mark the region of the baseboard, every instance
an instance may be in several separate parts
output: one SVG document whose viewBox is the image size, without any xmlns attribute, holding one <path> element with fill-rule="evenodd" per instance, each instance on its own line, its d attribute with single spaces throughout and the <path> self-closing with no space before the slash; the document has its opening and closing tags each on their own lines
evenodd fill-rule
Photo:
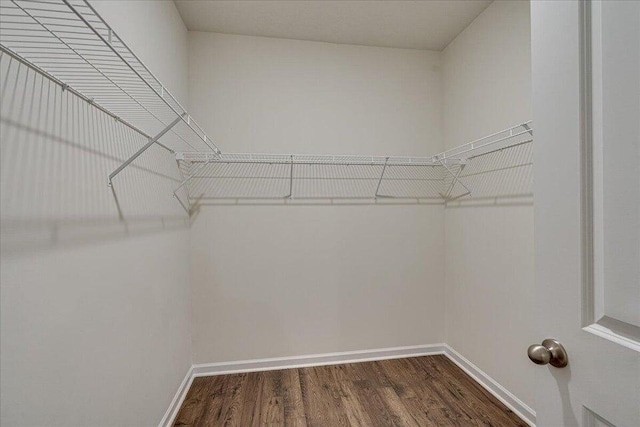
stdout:
<svg viewBox="0 0 640 427">
<path fill-rule="evenodd" d="M 472 363 L 446 344 L 435 344 L 343 352 L 249 360 L 199 364 L 193 365 L 187 373 L 161 422 L 160 427 L 172 426 L 194 378 L 198 377 L 273 370 L 340 364 L 422 356 L 441 354 L 445 355 L 488 391 L 531 426 L 535 426 L 535 412 L 515 396 Z"/>
<path fill-rule="evenodd" d="M 445 355 L 469 375 L 478 383 L 515 413 L 527 423 L 531 426 L 535 426 L 536 416 L 535 411 L 519 399 L 505 388 L 459 353 L 449 346 L 445 344 Z"/>
<path fill-rule="evenodd" d="M 381 360 L 439 354 L 445 354 L 445 344 L 431 344 L 425 345 L 377 349 L 320 354 L 239 361 L 199 364 L 193 366 L 193 377 L 249 372 L 306 367 Z"/>
<path fill-rule="evenodd" d="M 180 408 L 194 379 L 193 372 L 193 364 L 187 372 L 178 389 L 168 408 L 160 422 L 158 427 L 165 427 L 172 426 Z"/>
</svg>

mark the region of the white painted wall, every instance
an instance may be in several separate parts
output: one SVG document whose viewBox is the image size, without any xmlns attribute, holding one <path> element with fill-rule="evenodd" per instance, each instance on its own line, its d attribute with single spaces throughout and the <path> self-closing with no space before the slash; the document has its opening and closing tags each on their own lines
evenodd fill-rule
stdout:
<svg viewBox="0 0 640 427">
<path fill-rule="evenodd" d="M 194 363 L 200 363 L 378 348 L 442 342 L 443 335 L 444 261 L 443 208 L 439 206 L 321 206 L 203 206 L 191 230 L 193 297 L 193 331 Z M 191 113 L 227 152 L 429 155 L 441 149 L 441 92 L 439 52 L 379 48 L 243 36 L 189 32 L 189 88 Z"/>
<path fill-rule="evenodd" d="M 533 366 L 526 357 L 526 347 L 542 338 L 531 335 L 534 276 L 533 233 L 533 207 L 531 203 L 522 206 L 476 206 L 446 208 L 446 319 L 445 342 L 451 346 L 527 404 L 533 406 Z M 460 144 L 531 119 L 530 34 L 529 2 L 494 2 L 443 51 L 443 118 L 446 146 L 450 148 Z"/>
<path fill-rule="evenodd" d="M 14 123 L 2 122 L 2 168 L 1 349 L 1 424 L 9 426 L 59 425 L 70 426 L 140 426 L 157 425 L 191 364 L 189 265 L 189 234 L 183 214 L 169 195 L 178 178 L 173 157 L 155 146 L 114 181 L 126 221 L 119 223 L 113 197 L 106 185 L 107 174 L 144 141 L 127 141 L 100 132 L 108 126 L 118 126 L 67 95 L 68 104 L 59 104 L 62 94 L 58 91 L 58 104 L 52 100 L 41 109 L 10 109 Z M 187 100 L 186 30 L 172 2 L 119 2 L 95 2 L 96 8 L 182 102 Z M 58 117 L 64 126 L 57 127 L 43 117 Z M 46 137 L 33 130 L 51 133 L 55 137 Z M 95 137 L 85 137 L 90 130 Z"/>
</svg>

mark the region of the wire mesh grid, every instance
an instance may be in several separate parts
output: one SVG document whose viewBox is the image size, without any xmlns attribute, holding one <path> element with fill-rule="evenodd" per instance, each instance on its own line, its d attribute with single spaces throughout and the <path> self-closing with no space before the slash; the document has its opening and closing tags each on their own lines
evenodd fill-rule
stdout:
<svg viewBox="0 0 640 427">
<path fill-rule="evenodd" d="M 525 196 L 532 196 L 532 151 L 533 131 L 530 121 L 430 157 L 333 156 L 329 155 L 251 154 L 223 154 L 217 157 L 209 153 L 177 153 L 190 201 L 216 199 L 274 199 L 417 199 L 451 201 L 473 196 L 475 198 Z"/>
<path fill-rule="evenodd" d="M 465 196 L 484 197 L 531 194 L 532 132 L 530 123 L 524 123 L 430 157 L 399 157 L 328 155 L 248 154 L 223 154 L 160 82 L 85 0 L 2 0 L 0 4 L 0 50 L 15 59 L 5 71 L 8 75 L 13 67 L 23 64 L 31 67 L 62 87 L 148 139 L 159 133 L 179 117 L 178 123 L 157 142 L 162 146 L 176 152 L 184 180 L 179 188 L 188 193 L 187 200 L 236 198 L 365 199 L 393 198 L 454 200 Z"/>
<path fill-rule="evenodd" d="M 164 146 L 174 151 L 219 151 L 217 147 L 171 94 L 89 4 L 84 0 L 2 0 L 0 4 L 0 44 L 6 49 L 18 55 L 75 90 L 93 102 L 139 130 L 148 137 L 156 135 L 177 117 L 184 119 L 159 141 Z"/>
<path fill-rule="evenodd" d="M 289 192 L 289 166 L 284 164 L 254 163 L 206 163 L 201 165 L 197 164 L 182 174 L 189 176 L 193 175 L 186 188 L 190 198 L 195 198 L 199 200 L 238 198 L 284 198 Z"/>
<path fill-rule="evenodd" d="M 532 122 L 530 121 L 506 129 L 481 138 L 442 152 L 436 155 L 438 159 L 449 160 L 454 159 L 458 160 L 463 159 L 471 159 L 493 151 L 503 149 L 515 144 L 530 142 L 533 138 Z"/>
<path fill-rule="evenodd" d="M 492 198 L 526 197 L 533 196 L 533 133 L 532 126 L 530 122 L 503 131 L 478 141 L 460 146 L 446 152 L 449 156 L 456 156 L 459 163 L 456 170 L 445 178 L 448 189 L 444 197 L 449 201 L 470 197 L 475 199 Z"/>
<path fill-rule="evenodd" d="M 260 162 L 263 163 L 291 163 L 292 161 L 297 164 L 313 164 L 376 165 L 440 165 L 439 161 L 433 157 L 366 156 L 364 155 L 317 155 L 283 154 L 245 153 L 223 153 L 219 155 L 204 152 L 187 152 L 176 154 L 177 159 L 192 162 L 199 162 L 216 161 L 234 163 Z"/>
<path fill-rule="evenodd" d="M 424 199 L 441 199 L 445 186 L 446 169 L 429 158 L 397 158 L 354 156 L 316 156 L 223 154 L 221 159 L 203 161 L 182 159 L 179 163 L 183 174 L 187 179 L 186 187 L 190 200 L 229 199 L 366 199 L 389 198 Z"/>
<path fill-rule="evenodd" d="M 381 182 L 378 191 L 378 197 L 407 198 L 442 199 L 445 191 L 449 174 L 448 170 L 442 166 L 436 165 L 415 166 L 409 165 L 388 165 L 385 172 L 385 177 Z M 457 169 L 458 165 L 451 165 L 452 170 Z"/>
</svg>

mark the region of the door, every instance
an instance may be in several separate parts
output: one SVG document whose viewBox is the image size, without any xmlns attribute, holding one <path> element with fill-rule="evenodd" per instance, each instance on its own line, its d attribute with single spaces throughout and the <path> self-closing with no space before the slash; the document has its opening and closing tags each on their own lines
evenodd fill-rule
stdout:
<svg viewBox="0 0 640 427">
<path fill-rule="evenodd" d="M 569 364 L 562 369 L 550 365 L 536 366 L 536 423 L 540 426 L 640 426 L 640 72 L 640 1 L 575 2 L 571 1 L 531 1 L 533 120 L 535 131 L 534 163 L 535 191 L 536 317 L 535 326 L 539 339 L 555 338 L 565 347 Z M 542 358 L 547 353 L 536 347 L 533 355 Z"/>
</svg>

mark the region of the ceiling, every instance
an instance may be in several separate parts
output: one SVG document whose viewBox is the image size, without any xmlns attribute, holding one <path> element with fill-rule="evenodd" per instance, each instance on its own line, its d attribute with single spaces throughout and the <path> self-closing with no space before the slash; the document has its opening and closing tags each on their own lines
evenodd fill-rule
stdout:
<svg viewBox="0 0 640 427">
<path fill-rule="evenodd" d="M 375 46 L 435 50 L 442 50 L 490 4 L 492 0 L 373 1 L 230 1 L 174 0 L 180 14 L 188 30 L 306 40 Z"/>
</svg>

